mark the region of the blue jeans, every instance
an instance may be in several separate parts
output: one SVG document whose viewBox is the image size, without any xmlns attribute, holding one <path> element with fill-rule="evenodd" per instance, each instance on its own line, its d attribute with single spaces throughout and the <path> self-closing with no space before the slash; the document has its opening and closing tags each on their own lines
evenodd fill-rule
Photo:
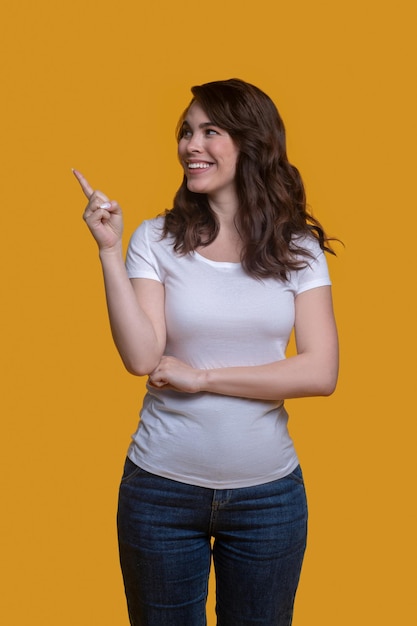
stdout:
<svg viewBox="0 0 417 626">
<path fill-rule="evenodd" d="M 131 626 L 206 626 L 206 603 L 211 556 L 214 563 L 216 579 L 216 609 L 218 626 L 291 626 L 293 606 L 305 549 L 307 526 L 307 505 L 301 469 L 297 467 L 289 476 L 256 487 L 216 490 L 186 484 L 157 476 L 140 469 L 127 458 L 120 488 L 118 518 L 119 548 Z"/>
</svg>

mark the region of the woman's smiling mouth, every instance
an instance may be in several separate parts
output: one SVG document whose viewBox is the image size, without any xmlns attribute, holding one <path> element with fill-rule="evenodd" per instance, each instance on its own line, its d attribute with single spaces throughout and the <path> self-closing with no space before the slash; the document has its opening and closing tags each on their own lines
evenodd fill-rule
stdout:
<svg viewBox="0 0 417 626">
<path fill-rule="evenodd" d="M 211 167 L 212 163 L 204 162 L 188 162 L 186 163 L 188 171 L 189 170 L 205 170 Z"/>
</svg>

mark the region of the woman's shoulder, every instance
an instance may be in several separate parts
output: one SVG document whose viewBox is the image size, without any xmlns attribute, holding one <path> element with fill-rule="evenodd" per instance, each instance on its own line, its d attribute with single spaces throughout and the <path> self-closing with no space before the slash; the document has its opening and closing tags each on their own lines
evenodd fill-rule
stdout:
<svg viewBox="0 0 417 626">
<path fill-rule="evenodd" d="M 132 233 L 131 240 L 134 241 L 140 240 L 144 240 L 152 242 L 156 242 L 162 240 L 164 235 L 164 225 L 165 217 L 159 215 L 158 216 L 151 218 L 146 219 L 141 222 Z"/>
<path fill-rule="evenodd" d="M 143 220 L 138 226 L 135 230 L 141 230 L 145 231 L 149 233 L 160 232 L 164 229 L 165 217 L 162 215 L 157 215 L 157 216 Z"/>
<path fill-rule="evenodd" d="M 164 272 L 164 267 L 169 263 L 169 259 L 172 255 L 170 243 L 164 235 L 164 217 L 156 216 L 158 217 L 143 220 L 134 231 L 130 239 L 126 254 L 126 264 L 130 278 L 151 278 L 163 282 Z"/>
<path fill-rule="evenodd" d="M 303 232 L 294 234 L 291 239 L 291 247 L 293 251 L 297 256 L 299 255 L 304 256 L 302 255 L 306 253 L 310 256 L 316 257 L 323 253 L 323 251 L 320 245 L 318 238 L 313 235 L 313 233 Z"/>
<path fill-rule="evenodd" d="M 297 236 L 294 236 L 291 242 L 292 247 L 297 260 L 302 265 L 297 269 L 292 271 L 290 275 L 290 281 L 294 286 L 297 294 L 312 288 L 331 284 L 326 257 L 318 239 L 311 233 L 303 233 Z"/>
</svg>

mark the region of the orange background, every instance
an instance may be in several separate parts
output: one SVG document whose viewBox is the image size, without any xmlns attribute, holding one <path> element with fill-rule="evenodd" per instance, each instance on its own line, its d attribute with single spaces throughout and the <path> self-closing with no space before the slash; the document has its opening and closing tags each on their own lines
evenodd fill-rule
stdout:
<svg viewBox="0 0 417 626">
<path fill-rule="evenodd" d="M 341 379 L 336 395 L 329 398 L 290 401 L 291 429 L 304 467 L 310 503 L 310 541 L 296 605 L 294 626 L 370 626 L 414 623 L 415 617 L 415 362 L 415 240 L 416 60 L 414 3 L 410 0 L 277 1 L 213 0 L 209 3 L 162 0 L 144 4 L 138 0 L 102 1 L 3 0 L 1 10 L 1 275 L 1 511 L 0 523 L 1 587 L 0 622 L 5 625 L 122 626 L 127 620 L 116 546 L 115 515 L 118 483 L 129 437 L 136 424 L 144 383 L 124 372 L 109 333 L 96 248 L 81 218 L 84 200 L 70 169 L 76 167 L 125 208 L 126 238 L 140 221 L 169 207 L 181 177 L 175 154 L 174 126 L 190 95 L 190 85 L 235 76 L 257 84 L 275 99 L 287 126 L 290 159 L 302 170 L 311 207 L 330 232 L 345 241 L 330 263 L 341 342 Z M 209 600 L 210 626 L 214 625 L 213 600 Z"/>
</svg>

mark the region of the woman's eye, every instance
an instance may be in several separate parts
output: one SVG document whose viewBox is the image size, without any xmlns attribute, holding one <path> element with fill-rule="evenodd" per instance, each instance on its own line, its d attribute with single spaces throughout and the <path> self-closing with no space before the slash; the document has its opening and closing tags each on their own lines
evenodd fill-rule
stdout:
<svg viewBox="0 0 417 626">
<path fill-rule="evenodd" d="M 186 127 L 183 127 L 181 131 L 181 138 L 185 138 L 189 139 L 193 136 L 193 132 L 190 128 Z M 207 128 L 203 130 L 206 137 L 210 137 L 214 136 L 219 135 L 219 133 L 216 129 L 212 128 Z"/>
</svg>

